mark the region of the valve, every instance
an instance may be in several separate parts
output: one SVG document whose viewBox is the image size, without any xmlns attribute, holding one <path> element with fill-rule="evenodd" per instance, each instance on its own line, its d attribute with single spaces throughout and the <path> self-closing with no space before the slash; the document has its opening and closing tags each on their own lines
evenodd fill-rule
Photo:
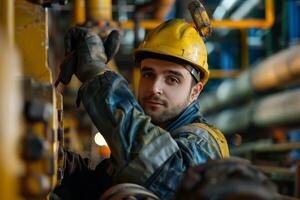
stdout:
<svg viewBox="0 0 300 200">
<path fill-rule="evenodd" d="M 47 195 L 51 189 L 51 185 L 50 181 L 48 177 L 42 174 L 34 173 L 28 173 L 30 174 L 26 174 L 26 176 L 21 177 L 21 193 L 29 199 L 41 199 Z"/>
<path fill-rule="evenodd" d="M 46 122 L 51 118 L 52 114 L 52 104 L 48 102 L 43 101 L 38 99 L 32 99 L 32 100 L 25 102 L 25 117 L 28 122 Z"/>
<path fill-rule="evenodd" d="M 23 141 L 22 150 L 21 155 L 22 153 L 22 158 L 27 161 L 38 161 L 46 158 L 49 150 L 49 144 L 44 140 L 31 131 L 29 131 L 29 133 L 24 137 Z"/>
</svg>

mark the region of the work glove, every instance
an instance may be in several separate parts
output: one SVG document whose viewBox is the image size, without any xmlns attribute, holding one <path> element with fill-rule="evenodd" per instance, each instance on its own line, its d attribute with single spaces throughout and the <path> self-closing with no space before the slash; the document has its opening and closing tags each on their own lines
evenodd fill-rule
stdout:
<svg viewBox="0 0 300 200">
<path fill-rule="evenodd" d="M 55 84 L 56 87 L 61 81 L 65 85 L 69 83 L 74 73 L 80 81 L 84 82 L 94 77 L 98 74 L 106 70 L 106 65 L 111 58 L 116 54 L 119 48 L 120 44 L 120 33 L 116 30 L 111 31 L 111 32 L 103 43 L 101 38 L 94 32 L 84 27 L 72 27 L 67 33 L 65 37 L 65 58 L 63 62 L 60 67 L 60 72 Z"/>
</svg>

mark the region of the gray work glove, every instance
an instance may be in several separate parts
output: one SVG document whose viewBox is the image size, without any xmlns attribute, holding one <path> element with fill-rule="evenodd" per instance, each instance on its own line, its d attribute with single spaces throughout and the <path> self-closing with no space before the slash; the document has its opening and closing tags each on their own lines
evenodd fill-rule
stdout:
<svg viewBox="0 0 300 200">
<path fill-rule="evenodd" d="M 120 42 L 120 35 L 118 31 L 114 30 L 111 32 L 103 43 L 101 39 L 98 35 L 87 28 L 83 27 L 72 27 L 67 33 L 65 37 L 65 58 L 63 62 L 60 67 L 60 73 L 55 83 L 55 87 L 61 82 L 68 85 L 74 73 L 80 81 L 84 82 L 94 77 L 98 74 L 102 72 L 106 69 L 106 63 L 115 55 L 119 48 Z"/>
</svg>

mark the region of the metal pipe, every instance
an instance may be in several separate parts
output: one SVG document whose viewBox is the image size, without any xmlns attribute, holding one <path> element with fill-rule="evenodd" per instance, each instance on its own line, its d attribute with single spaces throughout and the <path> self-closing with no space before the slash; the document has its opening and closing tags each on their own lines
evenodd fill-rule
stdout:
<svg viewBox="0 0 300 200">
<path fill-rule="evenodd" d="M 86 20 L 85 11 L 85 0 L 75 0 L 74 3 L 74 19 L 75 23 L 81 25 L 79 24 L 83 24 Z"/>
<path fill-rule="evenodd" d="M 276 126 L 278 127 L 291 124 L 292 125 L 296 125 L 300 126 L 300 119 L 299 115 L 300 111 L 300 89 L 293 91 L 289 91 L 278 94 L 272 95 L 259 101 L 255 106 L 252 114 L 253 124 L 258 127 L 267 127 Z"/>
<path fill-rule="evenodd" d="M 288 142 L 286 143 L 275 143 L 265 146 L 260 147 L 262 148 L 257 148 L 253 150 L 256 152 L 285 152 L 295 150 L 300 150 L 300 143 L 298 142 L 294 142 L 292 143 Z"/>
<path fill-rule="evenodd" d="M 216 92 L 208 94 L 204 96 L 200 96 L 199 100 L 201 112 L 205 114 L 209 114 L 213 112 L 216 112 L 226 107 L 226 106 L 229 107 L 235 104 L 237 104 L 243 101 L 244 101 L 255 94 L 253 86 L 251 84 L 250 79 L 250 75 L 249 71 L 242 73 L 237 79 L 233 80 L 229 80 L 222 82 L 218 88 L 217 87 Z"/>
<path fill-rule="evenodd" d="M 174 4 L 175 0 L 157 0 L 159 1 L 154 1 L 154 10 L 153 15 L 154 19 L 161 21 L 161 22 L 165 20 L 165 18 L 171 9 L 173 4 Z"/>
<path fill-rule="evenodd" d="M 263 91 L 267 89 L 273 88 L 277 86 L 282 84 L 286 84 L 295 79 L 299 78 L 300 74 L 300 45 L 290 48 L 275 55 L 267 59 L 259 64 L 251 73 L 251 82 L 256 91 Z"/>
<path fill-rule="evenodd" d="M 248 37 L 248 30 L 246 29 L 242 29 L 240 30 L 241 34 L 241 62 L 242 62 L 241 64 L 242 70 L 247 70 L 249 66 L 249 54 Z"/>
<path fill-rule="evenodd" d="M 259 141 L 244 143 L 243 145 L 235 147 L 230 150 L 231 155 L 238 156 L 244 155 L 248 153 L 254 153 L 279 152 L 285 152 L 293 150 L 300 150 L 300 144 L 299 142 L 289 143 L 274 143 L 270 140 L 259 140 Z"/>
<path fill-rule="evenodd" d="M 296 163 L 296 168 L 295 183 L 295 197 L 300 198 L 300 160 L 297 160 Z"/>
<path fill-rule="evenodd" d="M 92 21 L 96 21 L 103 20 L 110 21 L 112 18 L 112 4 L 111 0 L 86 0 L 86 19 Z"/>
<path fill-rule="evenodd" d="M 248 99 L 256 94 L 281 86 L 287 85 L 294 81 L 298 79 L 300 75 L 300 45 L 286 49 L 270 57 L 259 64 L 254 68 L 250 71 L 246 71 L 239 76 L 236 80 L 223 82 L 217 89 L 215 93 L 205 96 L 200 98 L 201 107 L 201 111 L 206 114 L 210 113 L 215 112 L 223 108 L 231 106 L 240 102 Z"/>
<path fill-rule="evenodd" d="M 239 1 L 232 1 L 222 0 L 217 7 L 214 12 L 212 16 L 213 16 L 214 19 L 216 19 L 220 20 L 224 18 L 228 13 L 232 11 L 235 6 L 236 6 L 238 2 L 239 4 Z"/>
<path fill-rule="evenodd" d="M 265 0 L 265 19 L 252 19 L 238 20 L 240 21 L 234 20 L 211 20 L 212 27 L 219 28 L 229 28 L 233 29 L 233 28 L 237 29 L 256 28 L 267 29 L 273 26 L 275 17 L 274 16 L 274 4 L 273 0 Z M 158 26 L 161 22 L 162 21 L 156 20 L 144 20 L 146 21 L 141 21 L 141 25 L 140 23 L 141 28 L 148 29 L 152 29 Z M 120 27 L 124 29 L 133 29 L 134 25 L 134 21 L 127 21 L 119 23 Z"/>
<path fill-rule="evenodd" d="M 230 19 L 235 20 L 239 20 L 247 16 L 252 10 L 258 6 L 261 2 L 260 0 L 249 0 L 247 1 L 243 1 L 245 2 L 238 7 L 240 8 L 238 8 L 231 14 Z"/>
<path fill-rule="evenodd" d="M 4 31 L 3 32 L 8 42 L 9 47 L 12 47 L 14 44 L 14 1 L 12 0 L 4 0 L 0 1 L 0 27 L 2 27 Z"/>
<path fill-rule="evenodd" d="M 266 29 L 270 28 L 273 24 L 271 25 L 270 23 L 263 20 L 252 20 L 248 19 L 250 20 L 242 20 L 238 21 L 232 20 L 222 20 L 218 21 L 214 20 L 211 20 L 211 24 L 213 28 L 221 28 L 240 29 L 255 28 Z M 152 29 L 156 27 L 161 24 L 161 21 L 157 20 L 144 20 L 142 21 L 141 22 L 141 28 L 148 29 Z M 130 20 L 129 21 L 119 22 L 121 23 L 115 22 L 123 29 L 133 29 L 134 25 L 134 21 Z"/>
<path fill-rule="evenodd" d="M 222 70 L 212 69 L 214 70 L 210 70 L 210 78 L 219 78 L 232 77 L 230 78 L 237 77 L 241 72 L 241 70 Z"/>
<path fill-rule="evenodd" d="M 247 105 L 248 106 L 243 106 L 236 109 L 228 110 L 224 111 L 219 114 L 208 116 L 208 120 L 221 130 L 225 134 L 230 134 L 247 130 L 249 128 L 260 128 L 279 127 L 300 126 L 300 120 L 299 116 L 300 110 L 300 89 L 295 90 L 286 91 L 276 94 L 271 95 Z"/>
</svg>

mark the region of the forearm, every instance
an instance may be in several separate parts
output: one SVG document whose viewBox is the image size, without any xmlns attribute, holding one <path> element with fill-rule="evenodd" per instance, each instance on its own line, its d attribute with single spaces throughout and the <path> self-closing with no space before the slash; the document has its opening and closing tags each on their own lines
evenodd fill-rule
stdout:
<svg viewBox="0 0 300 200">
<path fill-rule="evenodd" d="M 120 76 L 113 72 L 107 72 L 86 83 L 80 88 L 79 97 L 90 116 L 93 122 L 101 133 L 105 138 L 110 148 L 112 153 L 111 157 L 114 158 L 116 170 L 124 176 L 129 176 L 133 169 L 137 179 L 145 180 L 173 154 L 178 151 L 178 147 L 176 143 L 169 133 L 150 122 L 150 118 L 146 116 L 127 86 L 127 82 Z"/>
</svg>

